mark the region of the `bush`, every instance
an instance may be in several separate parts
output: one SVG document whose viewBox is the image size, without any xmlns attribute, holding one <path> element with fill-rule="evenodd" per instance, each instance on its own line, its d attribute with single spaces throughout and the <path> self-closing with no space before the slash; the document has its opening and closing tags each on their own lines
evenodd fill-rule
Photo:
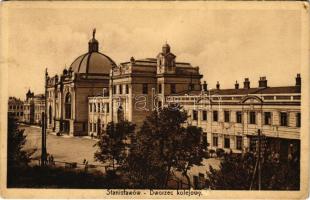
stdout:
<svg viewBox="0 0 310 200">
<path fill-rule="evenodd" d="M 216 152 L 217 157 L 222 158 L 224 156 L 225 152 L 222 148 L 218 148 L 217 147 Z"/>
</svg>

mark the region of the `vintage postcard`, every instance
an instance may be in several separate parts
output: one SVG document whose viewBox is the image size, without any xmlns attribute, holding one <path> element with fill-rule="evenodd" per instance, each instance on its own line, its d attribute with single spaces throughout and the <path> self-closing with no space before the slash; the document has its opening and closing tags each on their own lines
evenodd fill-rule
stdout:
<svg viewBox="0 0 310 200">
<path fill-rule="evenodd" d="M 155 1 L 151 2 L 133 1 L 75 1 L 23 2 L 1 2 L 0 12 L 1 110 L 1 152 L 0 157 L 1 197 L 6 198 L 64 198 L 153 199 L 306 199 L 309 193 L 309 55 L 309 3 L 304 1 L 267 2 L 191 1 Z"/>
</svg>

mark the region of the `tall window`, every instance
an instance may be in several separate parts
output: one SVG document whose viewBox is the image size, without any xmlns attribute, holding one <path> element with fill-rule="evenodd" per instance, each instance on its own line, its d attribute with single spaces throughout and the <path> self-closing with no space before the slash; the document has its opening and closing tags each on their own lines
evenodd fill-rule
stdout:
<svg viewBox="0 0 310 200">
<path fill-rule="evenodd" d="M 97 111 L 99 114 L 100 110 L 100 103 L 96 104 L 98 105 L 98 109 Z"/>
<path fill-rule="evenodd" d="M 93 109 L 95 113 L 96 111 L 96 105 L 97 104 L 93 103 Z"/>
<path fill-rule="evenodd" d="M 171 89 L 171 94 L 175 94 L 176 92 L 176 85 L 174 84 L 172 84 L 170 85 Z"/>
<path fill-rule="evenodd" d="M 213 111 L 213 121 L 216 122 L 218 121 L 218 111 Z"/>
<path fill-rule="evenodd" d="M 208 111 L 204 110 L 202 112 L 202 119 L 203 121 L 207 121 L 207 112 Z"/>
<path fill-rule="evenodd" d="M 283 126 L 288 126 L 288 114 L 285 112 L 281 112 L 280 115 L 280 125 Z"/>
<path fill-rule="evenodd" d="M 301 125 L 301 113 L 296 113 L 296 127 L 300 127 Z"/>
<path fill-rule="evenodd" d="M 212 144 L 215 148 L 216 147 L 218 146 L 218 136 L 217 135 L 213 135 L 212 140 Z"/>
<path fill-rule="evenodd" d="M 225 122 L 229 122 L 230 120 L 230 112 L 228 111 L 224 111 L 224 120 Z"/>
<path fill-rule="evenodd" d="M 142 92 L 144 94 L 148 94 L 148 86 L 145 82 L 143 85 Z"/>
<path fill-rule="evenodd" d="M 271 125 L 271 112 L 264 112 L 264 124 L 267 125 Z"/>
<path fill-rule="evenodd" d="M 126 85 L 126 94 L 129 94 L 129 85 Z"/>
<path fill-rule="evenodd" d="M 95 123 L 93 123 L 93 132 L 97 132 L 97 124 Z"/>
<path fill-rule="evenodd" d="M 158 87 L 158 93 L 161 94 L 162 92 L 162 84 L 159 84 Z"/>
<path fill-rule="evenodd" d="M 230 148 L 230 140 L 229 136 L 226 136 L 224 139 L 224 148 Z"/>
<path fill-rule="evenodd" d="M 67 93 L 65 99 L 65 118 L 70 119 L 71 117 L 71 97 L 70 93 Z"/>
<path fill-rule="evenodd" d="M 109 113 L 109 103 L 107 103 L 106 106 L 106 113 Z"/>
<path fill-rule="evenodd" d="M 92 123 L 90 121 L 89 126 L 89 132 L 92 132 Z"/>
<path fill-rule="evenodd" d="M 195 110 L 193 110 L 192 113 L 192 118 L 194 121 L 198 120 L 198 112 Z"/>
<path fill-rule="evenodd" d="M 119 94 L 122 94 L 123 92 L 123 85 L 119 85 Z"/>
<path fill-rule="evenodd" d="M 238 123 L 242 123 L 242 112 L 241 111 L 237 111 L 236 114 L 236 122 Z"/>
<path fill-rule="evenodd" d="M 49 124 L 53 123 L 52 122 L 52 108 L 50 104 L 49 109 Z"/>
<path fill-rule="evenodd" d="M 256 113 L 253 111 L 252 111 L 248 114 L 250 115 L 249 118 L 249 124 L 256 124 Z"/>
<path fill-rule="evenodd" d="M 113 85 L 113 89 L 112 93 L 115 94 L 116 94 L 116 89 L 117 89 L 116 85 Z"/>
<path fill-rule="evenodd" d="M 242 136 L 236 136 L 236 149 L 238 150 L 242 150 Z"/>
<path fill-rule="evenodd" d="M 91 104 L 90 102 L 89 107 L 90 112 L 92 112 L 92 102 Z"/>
</svg>

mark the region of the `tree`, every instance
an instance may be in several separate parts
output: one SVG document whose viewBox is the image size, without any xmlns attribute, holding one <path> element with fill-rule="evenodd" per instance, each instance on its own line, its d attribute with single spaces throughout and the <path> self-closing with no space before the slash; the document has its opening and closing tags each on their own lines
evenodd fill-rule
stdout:
<svg viewBox="0 0 310 200">
<path fill-rule="evenodd" d="M 127 156 L 127 149 L 129 136 L 133 133 L 135 129 L 135 125 L 130 122 L 126 121 L 122 121 L 118 123 L 110 122 L 107 126 L 105 133 L 100 136 L 100 140 L 94 145 L 99 147 L 97 150 L 94 155 L 96 161 L 100 161 L 103 163 L 109 162 L 112 163 L 113 170 L 117 169 L 116 168 L 115 163 L 119 166 L 123 164 Z"/>
<path fill-rule="evenodd" d="M 33 152 L 28 152 L 24 150 L 23 149 L 24 145 L 26 142 L 26 135 L 24 135 L 24 130 L 18 128 L 17 120 L 12 116 L 9 113 L 8 118 L 8 140 L 7 145 L 8 143 L 7 153 L 8 157 L 7 159 L 8 169 L 20 166 L 26 166 L 30 161 L 30 157 Z"/>
<path fill-rule="evenodd" d="M 258 189 L 257 180 L 257 173 L 254 173 L 256 161 L 257 157 L 252 153 L 246 153 L 243 155 L 229 154 L 225 154 L 223 160 L 220 165 L 220 169 L 215 169 L 210 166 L 209 172 L 207 172 L 207 176 L 206 187 L 210 187 L 212 189 L 218 189 L 222 190 L 226 189 L 233 190 L 249 190 L 252 182 L 252 189 Z M 263 159 L 262 165 L 261 176 L 261 188 L 264 190 L 299 190 L 300 183 L 300 174 L 299 153 L 292 154 L 292 158 L 286 161 L 280 161 L 278 158 L 274 157 L 270 154 L 266 154 Z"/>
<path fill-rule="evenodd" d="M 250 187 L 252 175 L 254 171 L 255 161 L 253 154 L 245 154 L 244 156 L 240 155 L 225 154 L 223 159 L 218 170 L 213 168 L 211 165 L 209 168 L 209 172 L 207 172 L 207 187 L 210 187 L 212 189 L 217 189 L 221 190 L 228 189 L 232 190 L 236 189 L 241 190 L 248 190 Z"/>
<path fill-rule="evenodd" d="M 158 111 L 154 111 L 145 120 L 140 130 L 132 141 L 127 165 L 130 178 L 134 186 L 146 188 L 167 188 L 169 179 L 173 170 L 177 170 L 187 177 L 190 186 L 190 180 L 186 173 L 192 166 L 201 164 L 202 160 L 205 155 L 205 150 L 207 145 L 203 143 L 202 130 L 199 128 L 192 126 L 186 126 L 187 114 L 181 107 L 171 105 Z"/>
</svg>

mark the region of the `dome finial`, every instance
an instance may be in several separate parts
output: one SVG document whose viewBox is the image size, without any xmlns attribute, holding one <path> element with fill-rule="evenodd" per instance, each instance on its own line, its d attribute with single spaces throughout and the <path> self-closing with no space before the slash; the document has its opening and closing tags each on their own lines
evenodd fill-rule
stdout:
<svg viewBox="0 0 310 200">
<path fill-rule="evenodd" d="M 96 30 L 96 28 L 94 28 L 93 31 L 93 38 L 95 38 Z"/>
</svg>

